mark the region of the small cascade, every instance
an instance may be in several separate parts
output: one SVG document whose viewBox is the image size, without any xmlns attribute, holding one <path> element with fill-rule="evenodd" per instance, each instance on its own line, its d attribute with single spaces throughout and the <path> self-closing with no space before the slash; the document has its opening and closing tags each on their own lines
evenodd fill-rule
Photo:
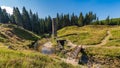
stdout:
<svg viewBox="0 0 120 68">
<path fill-rule="evenodd" d="M 72 51 L 70 55 L 72 57 L 70 58 L 76 59 L 77 58 L 79 53 L 81 49 L 81 47 L 77 46 L 76 46 L 73 51 Z"/>
<path fill-rule="evenodd" d="M 85 49 L 82 46 L 76 46 L 71 52 L 69 56 L 69 58 L 75 59 L 74 60 L 77 60 L 75 62 L 78 62 L 78 64 L 87 64 L 89 59 L 88 59 L 87 53 L 85 52 Z M 80 56 L 79 54 L 81 54 Z M 78 61 L 77 61 L 78 60 Z"/>
</svg>

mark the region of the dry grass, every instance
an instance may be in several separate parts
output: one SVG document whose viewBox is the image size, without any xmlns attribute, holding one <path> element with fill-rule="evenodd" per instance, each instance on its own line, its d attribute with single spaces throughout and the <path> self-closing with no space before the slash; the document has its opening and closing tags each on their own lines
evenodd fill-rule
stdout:
<svg viewBox="0 0 120 68">
<path fill-rule="evenodd" d="M 74 26 L 66 27 L 58 31 L 58 37 L 63 39 L 67 39 L 71 41 L 76 44 L 81 45 L 82 44 L 83 45 L 87 45 L 96 44 L 100 43 L 102 39 L 106 36 L 107 32 L 106 32 L 109 27 L 110 26 L 98 26 L 100 25 L 96 26 L 98 25 L 94 26 L 90 25 L 88 26 L 80 27 Z"/>
<path fill-rule="evenodd" d="M 111 28 L 110 31 L 111 32 L 111 36 L 108 42 L 105 46 L 110 46 L 108 47 L 113 46 L 120 46 L 120 26 L 116 26 L 118 27 Z"/>
<path fill-rule="evenodd" d="M 87 55 L 92 58 L 89 59 L 92 59 L 94 62 L 93 63 L 102 65 L 103 67 L 101 68 L 119 68 L 120 67 L 119 63 L 120 65 L 120 48 L 114 48 L 100 47 L 90 47 L 86 49 Z M 106 67 L 107 66 L 109 67 Z"/>
<path fill-rule="evenodd" d="M 43 55 L 39 53 L 32 51 L 17 51 L 11 50 L 4 48 L 0 48 L 0 68 L 57 68 L 55 67 L 60 68 L 68 68 L 66 67 L 71 68 L 78 68 L 74 66 L 73 66 L 70 64 L 68 64 L 59 60 L 58 62 L 57 59 L 54 59 L 48 56 Z"/>
<path fill-rule="evenodd" d="M 0 34 L 0 42 L 7 46 L 11 46 L 15 49 L 26 49 L 29 44 L 30 46 L 32 42 L 40 38 L 40 36 L 38 36 L 35 34 L 20 27 L 15 26 L 17 25 L 5 24 L 1 24 L 0 29 L 1 27 Z"/>
</svg>

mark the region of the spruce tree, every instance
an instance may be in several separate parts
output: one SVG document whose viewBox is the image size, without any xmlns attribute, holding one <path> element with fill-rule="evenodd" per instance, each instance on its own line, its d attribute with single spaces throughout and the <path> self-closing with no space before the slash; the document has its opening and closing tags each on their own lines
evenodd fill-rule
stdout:
<svg viewBox="0 0 120 68">
<path fill-rule="evenodd" d="M 84 18 L 82 12 L 81 12 L 79 16 L 78 22 L 78 26 L 83 26 Z"/>
<path fill-rule="evenodd" d="M 22 15 L 24 28 L 29 29 L 27 30 L 32 30 L 31 23 L 30 22 L 30 18 L 28 12 L 24 6 L 22 10 Z"/>
<path fill-rule="evenodd" d="M 23 20 L 20 12 L 18 8 L 16 7 L 14 7 L 13 10 L 13 14 L 15 21 L 15 23 L 19 26 L 23 26 Z"/>
</svg>

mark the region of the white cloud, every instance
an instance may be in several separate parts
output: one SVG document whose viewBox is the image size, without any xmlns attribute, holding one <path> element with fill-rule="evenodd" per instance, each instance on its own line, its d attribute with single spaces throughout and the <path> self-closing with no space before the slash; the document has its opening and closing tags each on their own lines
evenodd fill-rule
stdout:
<svg viewBox="0 0 120 68">
<path fill-rule="evenodd" d="M 6 12 L 10 14 L 13 14 L 13 8 L 12 8 L 8 6 L 1 6 L 2 9 L 6 9 Z"/>
</svg>

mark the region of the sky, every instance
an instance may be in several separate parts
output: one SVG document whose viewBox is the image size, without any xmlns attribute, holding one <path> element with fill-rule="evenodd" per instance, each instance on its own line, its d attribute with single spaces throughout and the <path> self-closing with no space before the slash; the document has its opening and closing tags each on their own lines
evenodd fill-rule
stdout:
<svg viewBox="0 0 120 68">
<path fill-rule="evenodd" d="M 107 16 L 110 16 L 110 18 L 116 18 L 120 17 L 120 0 L 0 0 L 0 6 L 2 9 L 6 9 L 8 13 L 12 14 L 12 11 L 13 7 L 17 7 L 21 10 L 19 11 L 22 11 L 22 7 L 25 6 L 27 10 L 30 10 L 31 9 L 34 13 L 37 12 L 40 18 L 44 18 L 49 15 L 52 17 L 56 17 L 56 14 L 59 13 L 68 14 L 68 13 L 70 14 L 75 13 L 73 14 L 79 15 L 81 11 L 84 14 L 90 11 L 94 12 L 95 13 L 96 13 L 100 20 L 101 19 L 106 19 Z"/>
</svg>

